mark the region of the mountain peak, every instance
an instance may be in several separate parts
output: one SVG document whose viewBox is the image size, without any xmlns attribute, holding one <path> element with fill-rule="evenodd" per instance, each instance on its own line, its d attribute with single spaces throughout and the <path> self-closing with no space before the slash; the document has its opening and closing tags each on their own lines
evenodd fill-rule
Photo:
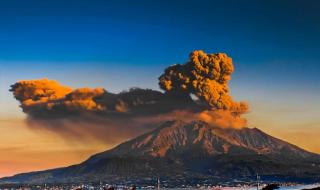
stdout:
<svg viewBox="0 0 320 190">
<path fill-rule="evenodd" d="M 248 180 L 254 178 L 257 173 L 268 178 L 272 176 L 286 180 L 290 177 L 297 179 L 304 179 L 319 180 L 320 164 L 320 159 L 319 155 L 308 152 L 296 146 L 271 136 L 256 128 L 243 128 L 239 129 L 229 128 L 223 128 L 211 125 L 202 121 L 192 121 L 188 122 L 179 120 L 165 122 L 157 128 L 152 131 L 121 144 L 110 150 L 94 155 L 87 160 L 80 164 L 64 168 L 50 170 L 17 175 L 9 178 L 4 178 L 0 180 L 6 182 L 65 182 L 70 182 L 103 179 L 113 182 L 124 182 L 120 180 L 128 180 L 128 176 L 134 180 L 148 179 L 153 176 L 161 176 L 169 179 L 173 179 L 175 184 L 177 178 L 192 179 L 200 177 L 205 180 L 217 181 L 243 178 Z"/>
<path fill-rule="evenodd" d="M 288 156 L 291 156 L 305 158 L 315 154 L 306 151 L 298 147 L 276 138 L 269 135 L 256 128 L 243 128 L 239 129 L 231 128 L 223 128 L 211 125 L 205 122 L 196 120 L 188 122 L 181 120 L 171 120 L 164 123 L 154 130 L 127 142 L 123 143 L 111 150 L 107 151 L 101 154 L 113 155 L 164 157 L 166 156 L 173 157 L 184 155 L 191 155 L 195 156 L 200 155 L 210 156 L 224 154 L 267 154 L 280 155 L 284 153 Z"/>
</svg>

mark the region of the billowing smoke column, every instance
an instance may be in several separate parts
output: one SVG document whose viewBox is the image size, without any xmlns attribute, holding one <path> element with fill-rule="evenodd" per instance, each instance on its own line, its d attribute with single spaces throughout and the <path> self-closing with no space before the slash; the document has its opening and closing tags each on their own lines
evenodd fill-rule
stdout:
<svg viewBox="0 0 320 190">
<path fill-rule="evenodd" d="M 160 80 L 159 84 L 161 89 L 165 90 L 169 94 L 174 94 L 180 96 L 190 96 L 190 94 L 194 94 L 212 110 L 228 110 L 235 114 L 240 114 L 245 113 L 248 109 L 248 105 L 243 102 L 234 102 L 229 94 L 228 82 L 231 78 L 231 75 L 234 69 L 232 59 L 223 53 L 211 54 L 207 54 L 202 51 L 195 51 L 190 54 L 190 60 L 182 65 L 179 64 L 171 66 L 166 69 L 164 74 L 160 76 L 159 80 Z"/>
<path fill-rule="evenodd" d="M 246 125 L 246 120 L 239 116 L 248 110 L 247 104 L 242 102 L 234 102 L 229 94 L 228 81 L 230 80 L 233 69 L 232 59 L 225 54 L 221 53 L 215 54 L 206 54 L 202 51 L 195 51 L 190 54 L 189 60 L 184 64 L 179 64 L 168 67 L 165 71 L 159 78 L 159 86 L 166 92 L 154 91 L 156 90 L 134 88 L 117 94 L 109 92 L 102 88 L 83 88 L 73 89 L 69 87 L 61 85 L 56 81 L 45 79 L 20 81 L 11 86 L 14 97 L 21 103 L 21 107 L 28 116 L 28 122 L 34 126 L 48 129 L 63 135 L 72 136 L 86 136 L 91 135 L 91 137 L 101 139 L 108 142 L 117 142 L 138 135 L 167 120 L 202 120 L 213 125 L 224 127 L 240 128 Z M 199 99 L 192 99 L 191 95 L 195 96 Z"/>
</svg>

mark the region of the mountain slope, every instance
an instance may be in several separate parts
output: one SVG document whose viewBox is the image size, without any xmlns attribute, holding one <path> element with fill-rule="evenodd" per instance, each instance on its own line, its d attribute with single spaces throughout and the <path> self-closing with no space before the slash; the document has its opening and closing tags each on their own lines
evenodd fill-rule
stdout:
<svg viewBox="0 0 320 190">
<path fill-rule="evenodd" d="M 201 151 L 201 153 L 209 155 L 226 154 L 247 154 L 251 153 L 256 154 L 267 154 L 282 155 L 299 158 L 306 158 L 315 156 L 315 154 L 306 151 L 300 148 L 266 134 L 257 128 L 250 129 L 248 128 L 238 129 L 214 127 L 200 121 L 196 121 L 188 123 L 181 121 L 171 121 L 163 124 L 162 126 L 155 130 L 130 141 L 122 144 L 113 149 L 100 154 L 101 156 L 105 154 L 111 155 L 151 156 L 156 157 L 160 157 L 178 155 L 192 150 L 197 151 Z"/>
<path fill-rule="evenodd" d="M 278 179 L 291 180 L 307 179 L 310 180 L 319 180 L 320 166 L 320 159 L 319 155 L 308 152 L 296 146 L 271 136 L 256 128 L 251 129 L 247 128 L 237 129 L 215 127 L 200 121 L 187 122 L 179 121 L 167 121 L 158 128 L 134 139 L 123 143 L 110 150 L 94 155 L 81 164 L 59 169 L 23 174 L 1 179 L 2 182 L 66 182 L 93 181 L 104 180 L 117 182 L 127 180 L 142 180 L 157 176 L 170 180 L 202 179 L 213 182 L 226 180 L 239 179 L 250 179 L 258 173 L 267 179 L 277 176 Z"/>
</svg>

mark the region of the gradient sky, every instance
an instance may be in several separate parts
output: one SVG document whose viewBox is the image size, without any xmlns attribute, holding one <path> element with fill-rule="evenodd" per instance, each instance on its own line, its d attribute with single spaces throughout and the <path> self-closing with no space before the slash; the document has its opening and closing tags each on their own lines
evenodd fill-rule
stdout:
<svg viewBox="0 0 320 190">
<path fill-rule="evenodd" d="M 166 66 L 176 63 L 182 63 L 186 61 L 190 52 L 199 48 L 209 53 L 224 52 L 234 59 L 235 71 L 230 84 L 233 97 L 237 100 L 247 100 L 251 106 L 251 111 L 246 116 L 249 120 L 249 127 L 257 127 L 273 135 L 312 151 L 320 153 L 320 14 L 320 2 L 315 0 L 299 1 L 292 0 L 238 1 L 205 1 L 177 0 L 159 1 L 153 0 L 145 1 L 51 0 L 30 0 L 26 1 L 12 0 L 1 0 L 0 6 L 0 176 L 10 175 L 15 173 L 67 165 L 79 162 L 95 152 L 103 150 L 112 146 L 93 142 L 88 145 L 72 145 L 56 135 L 41 131 L 31 131 L 23 121 L 25 116 L 20 109 L 17 102 L 8 90 L 10 85 L 19 80 L 45 78 L 55 79 L 66 85 L 74 87 L 104 87 L 107 91 L 118 92 L 133 86 L 157 89 L 158 77 Z"/>
</svg>

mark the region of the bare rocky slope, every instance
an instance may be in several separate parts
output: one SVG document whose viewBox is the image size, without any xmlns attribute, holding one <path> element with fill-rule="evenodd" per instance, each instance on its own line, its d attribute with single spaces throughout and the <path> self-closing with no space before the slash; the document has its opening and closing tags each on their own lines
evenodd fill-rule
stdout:
<svg viewBox="0 0 320 190">
<path fill-rule="evenodd" d="M 103 180 L 110 182 L 133 181 L 137 183 L 142 183 L 158 176 L 169 181 L 185 183 L 189 180 L 196 182 L 200 180 L 211 183 L 234 180 L 236 179 L 247 180 L 253 179 L 257 173 L 261 176 L 262 180 L 309 181 L 319 181 L 320 167 L 320 155 L 306 151 L 296 146 L 271 136 L 256 128 L 248 128 L 236 129 L 215 127 L 201 121 L 186 122 L 180 121 L 169 121 L 164 123 L 155 130 L 123 143 L 110 150 L 94 155 L 87 160 L 80 164 L 68 167 L 44 171 L 21 174 L 10 177 L 0 179 L 1 183 L 15 183 L 72 182 L 95 181 Z"/>
</svg>

